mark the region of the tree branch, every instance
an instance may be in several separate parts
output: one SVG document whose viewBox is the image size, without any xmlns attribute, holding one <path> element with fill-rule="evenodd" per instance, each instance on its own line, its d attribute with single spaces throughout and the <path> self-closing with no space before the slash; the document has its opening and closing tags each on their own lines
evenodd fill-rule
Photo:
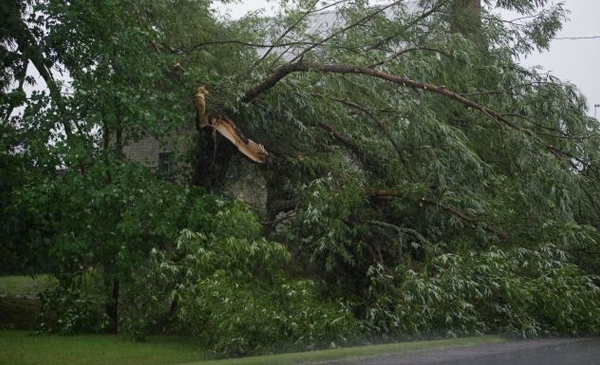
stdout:
<svg viewBox="0 0 600 365">
<path fill-rule="evenodd" d="M 246 102 L 250 102 L 260 95 L 276 85 L 282 79 L 288 75 L 295 72 L 307 72 L 311 71 L 316 72 L 346 74 L 358 74 L 378 78 L 398 85 L 415 89 L 419 89 L 438 94 L 472 108 L 480 111 L 492 120 L 503 123 L 511 128 L 533 135 L 533 132 L 523 129 L 497 112 L 448 89 L 443 86 L 417 81 L 380 71 L 370 67 L 355 65 L 345 65 L 327 64 L 323 65 L 315 64 L 309 64 L 300 60 L 282 66 L 276 70 L 273 74 L 260 84 L 246 92 L 242 101 Z"/>
<path fill-rule="evenodd" d="M 370 46 L 365 49 L 366 52 L 371 51 L 380 47 L 389 42 L 420 21 L 428 17 L 438 10 L 443 6 L 443 2 L 441 0 L 437 5 L 419 15 L 408 24 L 399 31 L 392 34 L 386 37 L 382 38 Z"/>
<path fill-rule="evenodd" d="M 50 97 L 65 120 L 61 123 L 65 131 L 67 139 L 73 139 L 73 130 L 66 117 L 66 112 L 60 88 L 58 84 L 54 79 L 50 70 L 45 63 L 45 58 L 34 36 L 19 15 L 18 17 L 10 17 L 8 18 L 19 22 L 17 24 L 13 24 L 9 26 L 15 29 L 13 36 L 18 44 L 18 50 L 22 53 L 24 58 L 30 60 L 46 84 L 50 93 Z"/>
<path fill-rule="evenodd" d="M 503 231 L 490 226 L 483 221 L 472 217 L 458 208 L 451 206 L 449 206 L 435 199 L 423 197 L 416 199 L 420 206 L 423 206 L 424 204 L 436 206 L 450 214 L 459 218 L 473 227 L 480 225 L 484 230 L 490 232 L 503 240 L 507 240 L 511 237 Z M 413 198 L 401 192 L 390 190 L 375 190 L 367 192 L 369 196 L 376 198 L 396 197 L 397 198 Z"/>
<path fill-rule="evenodd" d="M 291 61 L 293 63 L 297 61 L 302 59 L 304 55 L 313 49 L 325 43 L 339 35 L 344 33 L 353 28 L 361 25 L 383 12 L 387 9 L 397 5 L 403 1 L 401 0 L 400 1 L 396 1 L 388 5 L 382 7 L 373 12 L 368 14 L 362 18 L 351 24 L 337 31 L 332 33 L 328 36 L 323 39 L 319 42 L 305 49 Z"/>
<path fill-rule="evenodd" d="M 296 41 L 284 43 L 276 44 L 277 43 L 271 44 L 252 43 L 239 40 L 219 40 L 215 41 L 209 41 L 196 44 L 190 48 L 187 54 L 191 53 L 197 49 L 206 46 L 218 46 L 228 44 L 236 44 L 248 47 L 261 48 L 269 48 L 284 47 L 301 45 L 303 46 L 310 45 L 314 45 L 314 42 L 302 41 Z"/>
<path fill-rule="evenodd" d="M 412 177 L 412 173 L 404 155 L 404 151 L 402 147 L 401 148 L 387 131 L 385 127 L 379 118 L 378 118 L 369 110 L 365 107 L 347 100 L 336 98 L 314 93 L 310 94 L 314 96 L 323 99 L 329 99 L 360 111 L 369 117 L 373 121 L 388 140 L 394 148 L 397 154 L 405 168 L 410 177 Z M 357 144 L 356 148 L 360 150 Z M 321 126 L 322 128 L 325 126 Z M 355 144 L 354 142 L 351 143 Z"/>
<path fill-rule="evenodd" d="M 281 34 L 277 40 L 269 48 L 263 55 L 260 59 L 255 62 L 250 68 L 250 72 L 252 70 L 259 64 L 272 52 L 275 47 L 285 47 L 285 44 L 276 44 L 285 38 L 285 36 L 295 29 L 297 25 L 309 16 L 312 12 L 314 8 L 318 3 L 318 0 L 315 0 L 309 7 L 307 11 L 297 20 Z"/>
<path fill-rule="evenodd" d="M 363 162 L 369 159 L 366 154 L 360 147 L 357 143 L 346 137 L 337 131 L 329 124 L 323 121 L 318 123 L 318 126 L 328 132 L 339 142 L 344 146 L 350 150 L 357 158 Z"/>
<path fill-rule="evenodd" d="M 437 94 L 479 111 L 492 120 L 500 124 L 521 132 L 532 138 L 557 157 L 574 158 L 573 156 L 543 141 L 534 131 L 522 127 L 506 118 L 505 115 L 478 103 L 460 94 L 447 89 L 446 87 L 405 78 L 378 70 L 367 66 L 353 65 L 321 64 L 306 63 L 302 59 L 286 64 L 278 68 L 266 79 L 261 83 L 246 92 L 241 101 L 249 103 L 265 92 L 272 88 L 281 80 L 290 74 L 297 72 L 316 72 L 340 74 L 357 74 L 376 78 L 402 86 L 425 91 Z"/>
<path fill-rule="evenodd" d="M 417 231 L 413 229 L 399 226 L 385 222 L 378 221 L 374 220 L 371 220 L 366 222 L 366 223 L 384 228 L 388 228 L 397 231 L 401 235 L 408 234 L 414 237 L 422 243 L 429 244 L 429 241 Z"/>
<path fill-rule="evenodd" d="M 367 67 L 371 68 L 375 68 L 383 65 L 394 59 L 395 59 L 407 53 L 417 51 L 427 51 L 434 52 L 440 55 L 442 55 L 450 59 L 464 63 L 465 61 L 458 59 L 450 54 L 444 51 L 437 49 L 429 47 L 421 46 L 416 46 L 414 47 L 406 48 L 399 51 L 389 56 L 382 60 L 372 64 Z"/>
</svg>

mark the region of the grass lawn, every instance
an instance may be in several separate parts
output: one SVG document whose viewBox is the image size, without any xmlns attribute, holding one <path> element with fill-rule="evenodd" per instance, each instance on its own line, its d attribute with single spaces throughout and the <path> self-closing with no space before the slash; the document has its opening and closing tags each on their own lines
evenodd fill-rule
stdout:
<svg viewBox="0 0 600 365">
<path fill-rule="evenodd" d="M 37 318 L 40 308 L 40 303 L 36 296 L 44 290 L 51 288 L 55 285 L 52 280 L 48 275 L 39 275 L 34 279 L 28 276 L 0 276 L 0 329 L 10 328 L 27 329 L 34 329 L 37 324 Z"/>
<path fill-rule="evenodd" d="M 28 276 L 0 276 L 0 295 L 9 296 L 37 296 L 37 294 L 46 289 L 49 289 L 55 286 L 51 278 L 47 275 L 39 275 L 34 279 Z"/>
<path fill-rule="evenodd" d="M 415 351 L 422 351 L 462 346 L 470 346 L 487 343 L 501 343 L 507 340 L 500 336 L 479 336 L 473 337 L 439 340 L 406 342 L 378 345 L 363 346 L 306 352 L 244 358 L 232 360 L 203 361 L 192 363 L 186 365 L 290 365 L 311 364 L 342 359 L 358 359 L 391 354 L 403 354 Z"/>
<path fill-rule="evenodd" d="M 343 358 L 362 358 L 377 355 L 397 353 L 406 353 L 412 351 L 471 345 L 505 341 L 501 336 L 486 336 L 445 340 L 410 342 L 384 345 L 366 346 L 308 352 L 212 361 L 206 360 L 205 352 L 188 340 L 171 337 L 150 337 L 147 342 L 137 343 L 127 341 L 115 336 L 105 335 L 83 335 L 73 336 L 35 335 L 25 331 L 0 331 L 0 364 L 29 365 L 36 364 L 50 365 L 55 364 L 59 365 L 84 364 L 95 365 L 106 364 L 110 365 L 141 364 L 165 364 L 222 365 L 226 364 L 243 365 L 307 364 Z"/>
<path fill-rule="evenodd" d="M 156 337 L 150 336 L 147 342 L 136 343 L 112 335 L 85 335 L 69 336 L 49 335 L 43 334 L 37 335 L 27 331 L 10 331 L 0 331 L 0 365 L 6 365 L 73 365 L 77 364 L 96 365 L 122 365 L 136 364 L 163 365 L 196 362 L 205 358 L 204 354 L 192 342 L 173 337 Z"/>
</svg>

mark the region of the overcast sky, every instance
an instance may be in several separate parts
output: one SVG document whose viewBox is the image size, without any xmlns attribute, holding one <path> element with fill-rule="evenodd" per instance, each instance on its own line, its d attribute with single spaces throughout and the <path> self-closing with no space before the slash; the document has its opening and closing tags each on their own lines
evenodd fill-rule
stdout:
<svg viewBox="0 0 600 365">
<path fill-rule="evenodd" d="M 564 0 L 565 8 L 570 11 L 569 20 L 551 44 L 551 49 L 547 52 L 533 55 L 522 61 L 526 66 L 539 65 L 556 76 L 577 85 L 581 92 L 587 97 L 590 115 L 594 115 L 594 104 L 600 104 L 600 0 Z M 597 37 L 588 39 L 570 39 L 581 37 Z M 600 105 L 598 111 L 600 117 Z"/>
<path fill-rule="evenodd" d="M 557 36 L 556 40 L 552 41 L 550 50 L 540 54 L 535 54 L 521 61 L 525 66 L 539 65 L 545 70 L 562 79 L 576 85 L 588 100 L 589 114 L 593 116 L 595 111 L 594 105 L 600 104 L 600 0 L 563 0 L 566 9 L 570 10 L 569 20 Z M 229 5 L 227 10 L 232 18 L 238 18 L 250 11 L 264 8 L 267 14 L 273 14 L 273 5 L 277 1 L 257 0 L 244 0 L 239 4 Z M 226 11 L 224 7 L 219 7 L 219 11 Z M 600 117 L 600 105 L 597 110 Z M 597 38 L 584 39 L 587 37 L 595 37 Z M 387 2 L 385 1 L 373 1 L 377 2 Z"/>
</svg>

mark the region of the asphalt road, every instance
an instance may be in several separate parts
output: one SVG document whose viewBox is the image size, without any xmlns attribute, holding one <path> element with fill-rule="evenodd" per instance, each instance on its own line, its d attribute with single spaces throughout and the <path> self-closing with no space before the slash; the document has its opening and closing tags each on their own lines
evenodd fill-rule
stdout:
<svg viewBox="0 0 600 365">
<path fill-rule="evenodd" d="M 505 343 L 491 344 L 426 351 L 422 351 L 401 355 L 389 355 L 357 360 L 326 362 L 327 365 L 456 365 L 528 365 L 532 364 L 553 365 L 600 365 L 600 338 L 582 338 L 580 339 L 545 339 L 514 341 L 509 341 Z"/>
</svg>

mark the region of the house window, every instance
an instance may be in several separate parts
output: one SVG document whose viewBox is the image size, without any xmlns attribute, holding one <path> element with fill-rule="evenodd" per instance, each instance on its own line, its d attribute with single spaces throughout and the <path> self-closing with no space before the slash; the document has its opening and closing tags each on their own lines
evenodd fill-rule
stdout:
<svg viewBox="0 0 600 365">
<path fill-rule="evenodd" d="M 174 152 L 160 152 L 158 157 L 158 172 L 160 176 L 166 179 L 172 179 L 176 170 L 176 165 L 177 163 Z"/>
</svg>

